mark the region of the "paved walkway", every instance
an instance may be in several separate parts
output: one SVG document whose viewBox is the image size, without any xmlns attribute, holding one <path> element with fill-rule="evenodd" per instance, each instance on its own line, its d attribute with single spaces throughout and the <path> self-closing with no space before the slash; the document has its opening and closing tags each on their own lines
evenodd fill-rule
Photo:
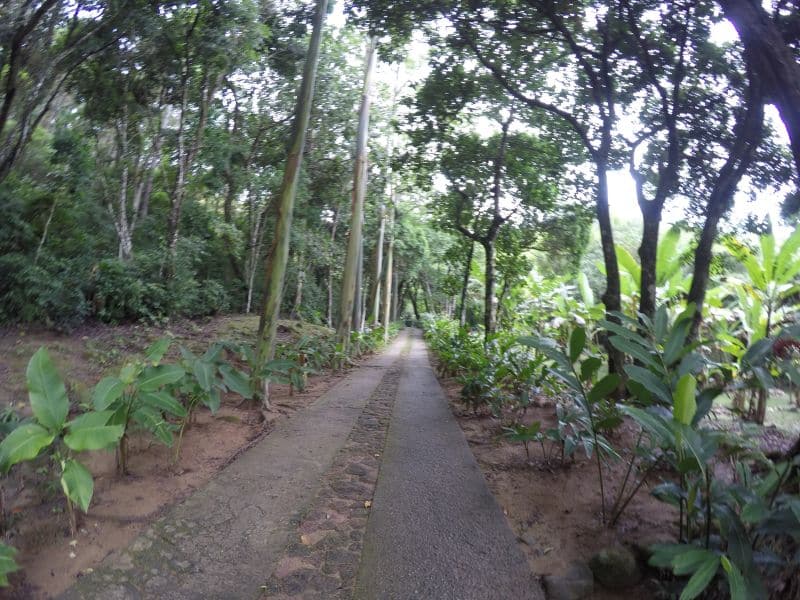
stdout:
<svg viewBox="0 0 800 600">
<path fill-rule="evenodd" d="M 512 533 L 485 482 L 433 374 L 419 331 L 404 332 L 386 351 L 354 371 L 304 411 L 280 422 L 273 431 L 206 485 L 146 530 L 130 547 L 109 557 L 99 569 L 78 581 L 62 598 L 115 600 L 149 598 L 161 600 L 287 598 L 443 599 L 474 600 L 543 598 Z"/>
<path fill-rule="evenodd" d="M 372 599 L 503 600 L 543 599 L 544 595 L 534 578 L 512 532 L 489 489 L 463 434 L 448 406 L 443 392 L 433 372 L 422 339 L 415 333 L 411 351 L 401 379 L 365 541 L 356 591 L 356 598 Z"/>
</svg>

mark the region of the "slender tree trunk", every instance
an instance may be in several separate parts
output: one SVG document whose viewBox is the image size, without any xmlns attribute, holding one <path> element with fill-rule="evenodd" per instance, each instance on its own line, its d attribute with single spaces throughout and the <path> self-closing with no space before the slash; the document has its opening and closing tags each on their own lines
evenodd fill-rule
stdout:
<svg viewBox="0 0 800 600">
<path fill-rule="evenodd" d="M 371 84 L 376 45 L 376 38 L 371 38 L 367 45 L 363 91 L 359 115 L 354 172 L 353 195 L 350 228 L 340 302 L 340 318 L 337 331 L 337 338 L 347 352 L 349 345 L 350 334 L 353 324 L 353 316 L 356 305 L 356 288 L 358 284 L 359 260 L 362 244 L 362 220 L 366 183 L 365 179 L 368 141 Z"/>
<path fill-rule="evenodd" d="M 36 251 L 33 264 L 35 265 L 37 264 L 46 241 L 51 223 L 56 209 L 57 201 L 57 195 L 54 199 L 49 212 L 41 238 Z"/>
<path fill-rule="evenodd" d="M 467 297 L 474 250 L 474 241 L 469 238 L 468 243 L 469 247 L 468 250 L 461 291 L 459 309 L 459 323 L 461 327 L 466 327 L 467 309 Z"/>
<path fill-rule="evenodd" d="M 392 320 L 391 310 L 393 297 L 393 269 L 394 239 L 395 235 L 394 228 L 395 210 L 393 192 L 393 187 L 389 220 L 388 244 L 387 251 L 383 299 L 383 312 L 384 342 L 388 342 L 389 326 Z"/>
<path fill-rule="evenodd" d="M 301 312 L 300 311 L 302 303 L 302 295 L 305 278 L 305 269 L 301 266 L 297 276 L 296 289 L 292 312 L 291 313 L 291 318 L 296 320 L 300 319 Z M 302 257 L 300 262 L 302 265 Z"/>
<path fill-rule="evenodd" d="M 763 136 L 763 102 L 759 76 L 750 68 L 750 86 L 748 90 L 747 106 L 744 114 L 737 122 L 735 129 L 736 138 L 733 146 L 715 181 L 706 208 L 706 218 L 694 256 L 693 278 L 686 302 L 695 304 L 695 311 L 689 339 L 693 340 L 697 338 L 702 319 L 703 309 L 709 278 L 710 267 L 713 256 L 713 245 L 717 235 L 718 224 L 732 204 L 737 187 L 742 177 L 752 162 L 756 150 Z"/>
<path fill-rule="evenodd" d="M 400 299 L 400 293 L 403 287 L 403 283 L 399 279 L 398 267 L 395 267 L 395 272 L 393 276 L 393 290 L 391 295 L 392 299 L 391 321 L 395 321 L 399 319 Z"/>
<path fill-rule="evenodd" d="M 482 244 L 485 251 L 485 300 L 484 314 L 485 342 L 496 332 L 496 310 L 497 308 L 495 296 L 496 279 L 495 276 L 495 249 L 493 240 L 487 241 Z"/>
<path fill-rule="evenodd" d="M 333 220 L 331 232 L 331 239 L 328 269 L 328 277 L 327 310 L 327 319 L 328 327 L 333 328 L 334 326 L 333 315 L 333 268 L 334 264 L 333 257 L 333 250 L 335 246 L 336 235 L 339 216 L 339 211 L 338 207 L 334 207 Z"/>
<path fill-rule="evenodd" d="M 386 218 L 384 205 L 382 203 L 379 209 L 379 218 L 380 222 L 378 239 L 375 251 L 375 265 L 374 276 L 372 284 L 373 291 L 371 295 L 372 317 L 372 321 L 374 325 L 378 325 L 380 318 L 380 297 L 381 281 L 383 262 L 383 249 L 385 233 L 385 224 Z"/>
<path fill-rule="evenodd" d="M 417 300 L 418 300 L 418 288 L 416 285 L 411 291 L 409 295 L 411 301 L 415 319 L 419 321 L 421 317 L 419 312 Z"/>
<path fill-rule="evenodd" d="M 361 332 L 362 314 L 363 316 L 362 305 L 363 277 L 363 255 L 364 251 L 363 236 L 358 247 L 358 251 L 355 276 L 356 274 L 353 302 L 353 311 L 351 329 Z M 363 230 L 363 220 L 362 222 L 362 232 Z"/>
<path fill-rule="evenodd" d="M 289 249 L 294 204 L 302 162 L 303 152 L 313 99 L 325 16 L 327 11 L 327 0 L 317 0 L 312 35 L 305 63 L 302 82 L 297 102 L 292 138 L 278 200 L 275 235 L 266 263 L 264 302 L 259 327 L 256 368 L 253 378 L 255 391 L 261 398 L 264 412 L 270 412 L 268 380 L 260 371 L 274 356 L 278 321 Z"/>
</svg>

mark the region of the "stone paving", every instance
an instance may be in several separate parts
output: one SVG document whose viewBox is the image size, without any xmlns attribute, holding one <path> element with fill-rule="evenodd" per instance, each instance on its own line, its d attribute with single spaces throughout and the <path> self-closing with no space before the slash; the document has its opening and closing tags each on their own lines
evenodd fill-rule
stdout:
<svg viewBox="0 0 800 600">
<path fill-rule="evenodd" d="M 308 508 L 317 496 L 320 486 L 360 418 L 367 402 L 395 364 L 408 341 L 408 334 L 402 334 L 386 351 L 369 359 L 306 409 L 287 419 L 279 421 L 271 432 L 185 501 L 173 507 L 127 548 L 110 556 L 90 575 L 84 576 L 61 597 L 70 600 L 136 600 L 253 599 L 258 597 Z M 359 481 L 342 483 L 354 498 Z M 363 467 L 377 468 L 377 460 Z"/>
<path fill-rule="evenodd" d="M 387 372 L 365 407 L 344 447 L 323 480 L 321 489 L 308 512 L 299 524 L 294 538 L 286 548 L 264 590 L 263 597 L 278 600 L 299 599 L 343 599 L 352 597 L 353 590 L 373 495 L 377 481 L 381 457 L 397 391 L 401 368 L 397 366 Z"/>
</svg>

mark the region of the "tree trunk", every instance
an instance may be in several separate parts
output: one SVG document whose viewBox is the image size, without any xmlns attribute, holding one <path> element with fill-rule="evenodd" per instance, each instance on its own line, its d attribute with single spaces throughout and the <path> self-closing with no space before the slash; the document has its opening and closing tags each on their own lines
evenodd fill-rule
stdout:
<svg viewBox="0 0 800 600">
<path fill-rule="evenodd" d="M 750 57 L 752 68 L 750 73 L 758 75 L 764 87 L 764 102 L 773 102 L 777 107 L 789 135 L 798 178 L 800 181 L 800 64 L 796 61 L 792 50 L 784 39 L 777 25 L 757 0 L 718 0 L 725 16 L 735 27 L 744 46 Z"/>
<path fill-rule="evenodd" d="M 297 101 L 292 139 L 278 199 L 275 235 L 266 261 L 265 290 L 258 338 L 256 370 L 253 374 L 254 390 L 261 398 L 264 412 L 270 411 L 268 379 L 264 378 L 261 371 L 265 364 L 274 357 L 277 327 L 288 255 L 294 204 L 302 162 L 302 158 L 313 98 L 324 23 L 328 0 L 317 0 L 312 35 L 305 63 L 302 82 Z"/>
<path fill-rule="evenodd" d="M 596 211 L 601 239 L 601 245 L 606 273 L 606 288 L 602 297 L 607 318 L 613 321 L 619 320 L 609 313 L 621 310 L 621 298 L 620 277 L 613 236 L 608 200 L 607 162 L 603 159 L 595 160 L 598 182 L 596 201 Z M 609 373 L 623 373 L 624 354 L 606 342 L 605 346 L 609 356 Z"/>
<path fill-rule="evenodd" d="M 414 314 L 416 320 L 419 321 L 421 317 L 419 311 L 417 302 L 418 292 L 418 288 L 415 286 L 409 295 L 411 301 Z"/>
<path fill-rule="evenodd" d="M 297 276 L 296 289 L 293 307 L 291 314 L 291 318 L 298 321 L 301 317 L 300 311 L 302 303 L 302 295 L 305 276 L 305 271 L 301 266 Z M 299 262 L 302 264 L 302 257 Z"/>
<path fill-rule="evenodd" d="M 750 69 L 750 83 L 745 113 L 737 122 L 734 130 L 736 137 L 725 163 L 719 171 L 706 206 L 706 217 L 698 244 L 695 250 L 692 281 L 686 302 L 696 305 L 689 339 L 693 340 L 697 338 L 701 322 L 706 291 L 708 286 L 710 265 L 713 257 L 713 246 L 717 233 L 719 221 L 732 205 L 735 193 L 740 180 L 752 162 L 756 150 L 761 141 L 763 133 L 763 103 L 759 76 Z"/>
<path fill-rule="evenodd" d="M 366 167 L 369 123 L 370 95 L 376 45 L 376 38 L 371 38 L 367 45 L 363 90 L 359 115 L 354 171 L 353 194 L 350 228 L 340 302 L 340 319 L 337 330 L 337 338 L 347 352 L 349 345 L 350 334 L 353 324 L 353 316 L 356 309 L 356 287 L 358 283 L 359 259 L 362 243 L 362 220 L 366 182 Z"/>
<path fill-rule="evenodd" d="M 351 330 L 361 331 L 361 325 L 363 312 L 362 311 L 363 270 L 363 256 L 364 250 L 362 237 L 361 242 L 358 247 L 355 276 L 355 284 L 353 300 L 353 309 Z M 363 221 L 362 223 L 362 233 L 363 231 Z"/>
<path fill-rule="evenodd" d="M 328 270 L 328 283 L 327 306 L 327 319 L 328 327 L 334 328 L 333 315 L 333 250 L 335 246 L 335 242 L 339 215 L 339 211 L 338 207 L 334 207 L 333 216 L 333 220 L 331 232 L 331 240 Z"/>
<path fill-rule="evenodd" d="M 639 251 L 641 275 L 640 282 L 640 292 L 639 311 L 651 319 L 655 313 L 657 300 L 656 296 L 657 278 L 657 257 L 661 216 L 661 210 L 649 206 L 642 209 L 643 223 L 643 231 Z"/>
<path fill-rule="evenodd" d="M 379 209 L 380 221 L 379 234 L 375 252 L 375 263 L 374 276 L 372 284 L 371 303 L 373 315 L 372 320 L 373 324 L 378 325 L 380 318 L 380 295 L 383 260 L 383 249 L 385 233 L 385 223 L 386 219 L 385 212 L 385 208 L 382 203 Z"/>
<path fill-rule="evenodd" d="M 388 234 L 389 238 L 387 252 L 383 299 L 383 312 L 384 342 L 388 342 L 389 326 L 392 321 L 391 311 L 393 296 L 392 290 L 393 282 L 393 265 L 394 243 L 394 224 L 395 214 L 394 199 L 392 196 L 391 210 L 389 218 L 389 230 Z"/>
<path fill-rule="evenodd" d="M 459 323 L 461 327 L 466 327 L 467 309 L 467 296 L 474 250 L 474 241 L 470 239 L 467 244 L 469 245 L 464 275 L 462 281 L 462 286 L 458 314 L 459 312 Z"/>
<path fill-rule="evenodd" d="M 488 342 L 490 336 L 494 334 L 496 330 L 496 308 L 495 289 L 496 285 L 495 268 L 495 249 L 493 240 L 487 241 L 482 244 L 485 251 L 485 301 L 484 314 L 485 342 Z"/>
<path fill-rule="evenodd" d="M 399 319 L 400 301 L 400 293 L 403 288 L 403 282 L 399 278 L 398 268 L 396 266 L 393 278 L 393 291 L 391 295 L 392 300 L 391 321 L 395 321 Z"/>
</svg>

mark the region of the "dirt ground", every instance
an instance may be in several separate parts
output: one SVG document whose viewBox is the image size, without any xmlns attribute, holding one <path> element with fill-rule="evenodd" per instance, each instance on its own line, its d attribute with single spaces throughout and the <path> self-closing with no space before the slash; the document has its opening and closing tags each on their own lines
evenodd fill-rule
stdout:
<svg viewBox="0 0 800 600">
<path fill-rule="evenodd" d="M 557 574 L 573 560 L 588 561 L 599 549 L 619 543 L 637 550 L 658 542 L 674 542 L 678 517 L 676 509 L 655 499 L 649 492 L 666 474 L 654 473 L 634 498 L 613 530 L 602 524 L 597 465 L 578 449 L 575 462 L 562 465 L 557 455 L 544 461 L 539 444 L 530 444 L 530 462 L 526 457 L 523 445 L 505 439 L 501 421 L 487 414 L 476 415 L 459 401 L 461 386 L 452 377 L 440 380 L 447 393 L 451 406 L 490 487 L 515 533 L 535 575 Z M 639 586 L 621 591 L 606 590 L 596 584 L 592 600 L 622 600 L 657 597 L 665 584 L 647 575 Z M 757 428 L 739 425 L 745 435 L 758 440 L 759 447 L 766 452 L 785 452 L 794 438 L 791 434 L 772 425 Z M 628 463 L 624 460 L 604 467 L 607 507 L 611 504 L 625 476 Z M 529 408 L 524 419 L 526 425 L 539 419 L 543 431 L 556 424 L 554 403 L 542 398 L 538 405 Z M 638 429 L 632 423 L 624 423 L 610 440 L 615 448 L 631 449 L 634 445 Z M 730 425 L 729 411 L 723 406 L 715 409 L 713 419 L 721 426 Z M 626 459 L 628 451 L 621 453 Z"/>
<path fill-rule="evenodd" d="M 540 445 L 530 445 L 531 461 L 527 461 L 523 444 L 510 442 L 504 438 L 501 422 L 489 415 L 475 415 L 459 402 L 460 385 L 453 379 L 442 380 L 454 412 L 490 487 L 515 533 L 535 575 L 557 574 L 573 560 L 587 561 L 599 550 L 615 543 L 633 545 L 667 541 L 673 536 L 677 516 L 671 508 L 651 497 L 646 486 L 636 495 L 613 530 L 602 524 L 597 467 L 596 462 L 587 460 L 581 451 L 576 452 L 576 460 L 561 466 L 559 458 L 555 456 L 548 462 L 544 461 Z M 602 589 L 597 584 L 593 600 L 616 600 L 654 597 L 653 582 L 646 580 L 635 588 L 617 592 Z M 555 425 L 555 409 L 551 403 L 528 409 L 525 422 L 542 421 L 542 430 Z M 621 461 L 605 471 L 607 498 L 613 498 L 625 475 L 626 464 Z M 622 431 L 620 438 L 612 440 L 616 447 L 632 443 L 633 427 Z M 652 484 L 660 483 L 656 475 Z"/>
<path fill-rule="evenodd" d="M 90 571 L 110 553 L 128 544 L 167 508 L 200 487 L 251 444 L 269 432 L 260 422 L 260 411 L 231 394 L 214 417 L 205 409 L 198 411 L 197 420 L 184 434 L 180 455 L 176 462 L 174 448 L 169 448 L 144 435 L 131 438 L 130 475 L 122 478 L 116 475 L 114 451 L 95 452 L 79 457 L 95 476 L 95 491 L 88 515 L 80 514 L 77 536 L 71 537 L 60 490 L 43 476 L 46 462 L 14 469 L 3 483 L 4 502 L 11 523 L 3 539 L 19 550 L 17 561 L 23 570 L 11 576 L 12 587 L 0 593 L 0 598 L 51 598 L 62 592 L 78 577 Z M 11 405 L 24 414 L 27 408 L 24 371 L 31 353 L 46 344 L 66 381 L 71 396 L 80 398 L 103 376 L 114 371 L 129 355 L 140 351 L 163 333 L 165 329 L 138 325 L 88 327 L 66 336 L 40 330 L 13 329 L 0 331 L 0 407 Z M 190 347 L 202 348 L 215 339 L 236 339 L 253 334 L 257 317 L 223 317 L 202 323 L 186 322 L 171 326 L 170 333 Z M 291 394 L 287 386 L 271 385 L 272 402 L 283 419 L 312 402 L 344 376 L 330 373 L 310 377 L 305 392 Z M 298 333 L 284 329 L 284 340 Z"/>
</svg>

